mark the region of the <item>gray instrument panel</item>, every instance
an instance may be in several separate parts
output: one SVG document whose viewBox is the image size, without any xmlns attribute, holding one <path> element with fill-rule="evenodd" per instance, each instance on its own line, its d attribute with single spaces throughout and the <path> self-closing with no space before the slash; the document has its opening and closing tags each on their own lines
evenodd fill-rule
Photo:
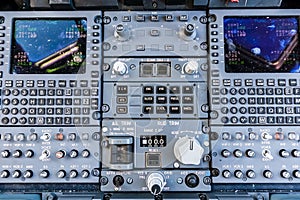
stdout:
<svg viewBox="0 0 300 200">
<path fill-rule="evenodd" d="M 300 196 L 296 193 L 287 195 L 276 184 L 292 184 L 288 188 L 296 191 L 300 178 L 300 168 L 298 162 L 300 155 L 298 130 L 300 105 L 299 77 L 284 61 L 298 62 L 299 10 L 218 10 L 177 11 L 84 11 L 52 12 L 4 12 L 0 14 L 4 21 L 0 24 L 1 106 L 1 124 L 0 156 L 3 161 L 0 165 L 0 191 L 9 192 L 24 187 L 25 193 L 32 191 L 40 195 L 24 195 L 30 199 L 122 199 L 126 198 L 139 199 L 198 199 L 227 200 L 231 199 L 252 200 L 283 200 L 286 195 L 292 200 Z M 271 56 L 253 41 L 245 41 L 247 30 L 253 28 L 254 21 L 259 28 L 266 25 L 269 32 L 275 31 L 282 49 L 271 53 L 279 56 L 277 60 L 270 60 Z M 49 38 L 43 47 L 39 38 L 43 31 L 56 34 L 57 38 Z M 42 53 L 52 48 L 56 51 L 43 56 L 38 53 L 32 57 L 33 49 L 26 46 L 34 45 Z M 20 197 L 14 193 L 0 195 L 4 199 Z M 51 29 L 54 24 L 61 26 L 57 30 Z M 270 193 L 268 187 L 276 188 Z M 245 67 L 237 70 L 238 64 Z M 63 37 L 68 43 L 60 42 Z M 44 189 L 38 190 L 38 183 Z M 7 189 L 5 184 L 11 184 Z M 91 189 L 88 185 L 96 186 Z M 289 60 L 292 55 L 294 60 Z"/>
</svg>

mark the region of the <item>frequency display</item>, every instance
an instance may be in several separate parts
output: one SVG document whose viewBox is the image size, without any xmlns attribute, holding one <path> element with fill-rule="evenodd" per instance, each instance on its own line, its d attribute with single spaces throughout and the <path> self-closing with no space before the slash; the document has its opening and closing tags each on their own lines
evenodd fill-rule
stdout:
<svg viewBox="0 0 300 200">
<path fill-rule="evenodd" d="M 299 59 L 299 50 L 298 39 L 299 31 L 298 18 L 294 17 L 267 17 L 224 17 L 224 26 L 225 66 L 225 71 L 238 73 L 245 72 L 253 73 L 266 72 L 278 72 L 295 73 L 300 72 Z"/>
<path fill-rule="evenodd" d="M 12 59 L 11 66 L 11 73 L 22 74 L 75 74 L 79 73 L 81 74 L 85 72 L 87 26 L 87 22 L 85 18 L 75 19 L 51 19 L 15 19 L 13 23 L 13 32 L 11 58 Z"/>
</svg>

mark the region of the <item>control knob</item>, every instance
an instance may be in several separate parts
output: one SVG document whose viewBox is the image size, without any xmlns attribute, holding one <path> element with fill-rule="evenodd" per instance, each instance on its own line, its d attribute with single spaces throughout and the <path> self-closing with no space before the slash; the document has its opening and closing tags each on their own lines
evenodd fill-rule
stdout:
<svg viewBox="0 0 300 200">
<path fill-rule="evenodd" d="M 185 136 L 186 137 L 179 138 L 177 142 L 175 143 L 174 150 L 175 157 L 182 163 L 184 164 L 199 165 L 201 161 L 204 151 L 203 147 L 201 146 L 199 142 L 195 137 L 191 137 Z"/>
<path fill-rule="evenodd" d="M 199 67 L 197 62 L 195 61 L 189 61 L 183 65 L 183 73 L 190 75 L 196 74 L 198 71 L 198 67 Z"/>
<path fill-rule="evenodd" d="M 124 75 L 126 74 L 128 69 L 127 65 L 123 62 L 119 61 L 116 61 L 113 65 L 112 69 L 112 73 L 115 74 L 120 75 Z"/>
<path fill-rule="evenodd" d="M 115 27 L 114 36 L 117 40 L 122 41 L 122 42 L 130 39 L 130 33 L 129 29 L 124 26 L 125 25 L 119 24 Z"/>
<path fill-rule="evenodd" d="M 159 195 L 162 191 L 166 183 L 164 175 L 158 172 L 154 172 L 150 174 L 149 174 L 146 180 L 146 183 L 148 188 L 153 195 Z"/>
<path fill-rule="evenodd" d="M 187 24 L 181 28 L 180 32 L 180 36 L 183 40 L 190 41 L 195 39 L 196 35 L 196 29 L 194 25 L 192 24 Z"/>
</svg>

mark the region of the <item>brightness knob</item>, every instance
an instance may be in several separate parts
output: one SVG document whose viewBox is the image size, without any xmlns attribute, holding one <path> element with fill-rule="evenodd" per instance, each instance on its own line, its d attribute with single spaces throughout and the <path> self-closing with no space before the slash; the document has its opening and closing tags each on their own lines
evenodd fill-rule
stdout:
<svg viewBox="0 0 300 200">
<path fill-rule="evenodd" d="M 153 172 L 155 173 L 151 173 L 147 178 L 147 183 L 146 183 L 148 188 L 153 195 L 157 195 L 161 193 L 163 189 L 166 184 L 165 178 L 164 175 L 158 172 Z"/>
<path fill-rule="evenodd" d="M 112 69 L 112 73 L 114 74 L 121 75 L 125 75 L 127 72 L 128 68 L 126 64 L 126 63 L 119 61 L 118 61 L 114 63 Z"/>
<path fill-rule="evenodd" d="M 190 61 L 186 63 L 183 65 L 183 71 L 185 74 L 192 75 L 197 73 L 198 71 L 199 66 L 197 62 L 195 61 Z"/>
<path fill-rule="evenodd" d="M 179 161 L 184 164 L 199 165 L 201 161 L 204 151 L 203 147 L 201 146 L 199 142 L 195 137 L 191 137 L 185 136 L 186 137 L 179 138 L 174 147 L 174 154 L 178 161 Z"/>
<path fill-rule="evenodd" d="M 129 40 L 130 36 L 130 32 L 128 28 L 122 24 L 118 24 L 115 28 L 114 35 L 114 37 L 118 40 L 123 42 L 124 41 Z"/>
</svg>

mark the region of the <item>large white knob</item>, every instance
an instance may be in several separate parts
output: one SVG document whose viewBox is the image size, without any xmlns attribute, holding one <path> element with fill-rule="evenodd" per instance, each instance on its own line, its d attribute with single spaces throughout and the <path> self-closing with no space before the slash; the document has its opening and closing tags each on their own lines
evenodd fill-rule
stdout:
<svg viewBox="0 0 300 200">
<path fill-rule="evenodd" d="M 119 61 L 118 61 L 114 63 L 112 69 L 112 73 L 114 74 L 121 75 L 125 75 L 127 72 L 128 68 L 126 64 L 126 63 Z"/>
<path fill-rule="evenodd" d="M 114 36 L 115 38 L 120 41 L 125 41 L 129 39 L 130 37 L 130 32 L 124 25 L 120 24 L 119 24 L 115 27 Z"/>
<path fill-rule="evenodd" d="M 197 139 L 195 137 L 191 137 L 185 136 L 186 137 L 179 138 L 174 147 L 174 152 L 176 159 L 182 163 L 182 164 L 199 165 L 201 161 L 202 155 L 203 157 L 204 150 Z"/>
<path fill-rule="evenodd" d="M 163 188 L 166 184 L 165 178 L 164 175 L 158 172 L 154 172 L 147 176 L 146 183 L 148 188 L 153 195 L 157 195 L 161 193 L 163 189 Z"/>
<path fill-rule="evenodd" d="M 183 72 L 186 74 L 192 75 L 197 73 L 198 72 L 198 68 L 199 68 L 198 62 L 194 61 L 189 61 L 183 65 Z"/>
<path fill-rule="evenodd" d="M 185 26 L 181 27 L 180 33 L 180 37 L 185 40 L 190 41 L 195 39 L 196 35 L 196 29 L 194 25 L 192 24 L 186 24 Z"/>
</svg>

